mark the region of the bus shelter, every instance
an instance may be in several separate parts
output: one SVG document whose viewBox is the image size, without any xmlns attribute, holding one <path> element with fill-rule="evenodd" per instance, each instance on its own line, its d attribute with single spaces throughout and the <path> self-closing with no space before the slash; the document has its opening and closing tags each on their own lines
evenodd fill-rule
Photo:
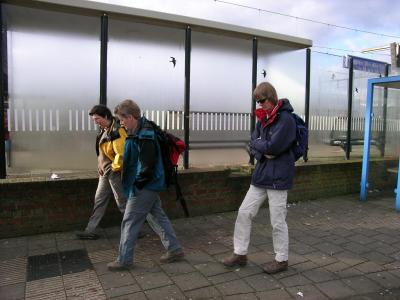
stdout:
<svg viewBox="0 0 400 300">
<path fill-rule="evenodd" d="M 385 127 L 384 129 L 394 124 L 394 129 L 398 132 L 398 118 L 400 99 L 400 76 L 389 76 L 391 77 L 373 78 L 368 80 L 367 96 L 366 103 L 365 120 L 364 143 L 361 180 L 360 201 L 366 201 L 368 190 L 370 189 L 369 174 L 370 149 L 372 138 L 372 132 L 374 124 L 374 120 L 379 110 L 379 103 L 375 103 L 377 98 L 382 97 L 385 109 L 383 111 L 383 115 Z M 395 190 L 396 195 L 395 206 L 396 210 L 400 212 L 400 178 L 398 174 L 398 170 L 400 166 L 400 160 L 397 168 L 386 170 L 397 174 L 397 186 Z M 393 154 L 397 156 L 399 155 L 399 145 L 398 134 L 396 134 L 392 137 L 385 136 L 385 143 L 392 143 L 394 151 Z M 392 124 L 389 122 L 391 121 L 395 122 Z"/>
</svg>

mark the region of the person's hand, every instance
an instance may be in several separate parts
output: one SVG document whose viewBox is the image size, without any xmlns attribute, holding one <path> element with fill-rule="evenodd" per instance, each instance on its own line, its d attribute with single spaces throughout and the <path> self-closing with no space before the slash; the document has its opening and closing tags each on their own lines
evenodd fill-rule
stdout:
<svg viewBox="0 0 400 300">
<path fill-rule="evenodd" d="M 145 185 L 145 183 L 137 181 L 136 180 L 134 184 L 135 186 L 138 190 L 142 190 Z"/>
</svg>

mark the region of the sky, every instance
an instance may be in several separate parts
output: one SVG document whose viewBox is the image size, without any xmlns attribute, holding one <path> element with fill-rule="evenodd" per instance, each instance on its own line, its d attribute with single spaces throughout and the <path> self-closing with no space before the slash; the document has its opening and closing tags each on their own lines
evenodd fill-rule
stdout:
<svg viewBox="0 0 400 300">
<path fill-rule="evenodd" d="M 364 49 L 389 45 L 392 42 L 400 42 L 400 24 L 398 20 L 398 14 L 400 10 L 400 1 L 394 0 L 302 0 L 209 0 L 98 0 L 96 2 L 104 2 L 152 10 L 210 20 L 297 36 L 313 40 L 313 50 L 342 56 L 347 54 L 390 62 L 389 50 L 365 54 L 358 52 Z M 373 32 L 378 34 L 371 34 L 354 30 L 349 30 L 302 20 L 278 14 L 283 14 L 356 29 Z M 271 11 L 277 13 L 270 13 L 265 11 Z M 337 49 L 351 50 L 343 51 Z M 395 36 L 389 37 L 383 35 Z"/>
</svg>

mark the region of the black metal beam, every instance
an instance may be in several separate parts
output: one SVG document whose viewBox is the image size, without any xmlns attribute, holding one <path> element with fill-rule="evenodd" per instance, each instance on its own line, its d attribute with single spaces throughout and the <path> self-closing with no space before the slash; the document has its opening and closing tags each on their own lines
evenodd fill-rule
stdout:
<svg viewBox="0 0 400 300">
<path fill-rule="evenodd" d="M 186 145 L 186 149 L 185 150 L 183 160 L 184 158 L 184 168 L 187 169 L 189 168 L 189 151 L 190 147 L 189 132 L 190 110 L 190 78 L 191 56 L 191 29 L 188 25 L 186 29 L 185 40 L 185 74 L 184 97 L 184 141 Z"/>
<path fill-rule="evenodd" d="M 387 108 L 388 92 L 388 88 L 386 87 L 384 88 L 383 103 L 383 130 L 381 140 L 380 148 L 381 156 L 384 157 L 385 153 L 386 135 L 387 115 Z M 388 77 L 389 73 L 389 64 L 387 64 L 385 68 L 385 77 Z"/>
<path fill-rule="evenodd" d="M 307 47 L 306 52 L 306 72 L 305 93 L 305 121 L 306 127 L 308 130 L 309 124 L 309 116 L 310 96 L 310 86 L 311 66 L 311 49 Z M 306 149 L 306 151 L 303 157 L 303 159 L 306 163 L 308 160 L 308 149 Z"/>
<path fill-rule="evenodd" d="M 251 111 L 250 118 L 251 116 L 250 130 L 250 134 L 254 131 L 255 127 L 255 119 L 254 112 L 256 108 L 256 105 L 255 100 L 253 97 L 253 92 L 256 87 L 257 83 L 257 71 L 258 51 L 258 42 L 257 37 L 253 37 L 252 56 L 252 81 L 251 102 Z M 249 163 L 253 165 L 254 165 L 254 158 L 255 157 L 251 156 L 250 157 Z"/>
<path fill-rule="evenodd" d="M 348 82 L 348 97 L 347 126 L 346 149 L 346 159 L 348 160 L 350 159 L 351 145 L 351 134 L 352 116 L 352 112 L 353 92 L 353 58 L 349 56 L 349 70 L 348 77 L 349 75 Z"/>
<path fill-rule="evenodd" d="M 100 41 L 101 39 L 100 60 L 100 104 L 107 105 L 107 57 L 108 35 L 108 18 L 107 14 L 103 14 L 101 17 L 101 34 Z"/>
<path fill-rule="evenodd" d="M 6 40 L 6 29 L 3 23 L 3 6 L 0 2 L 0 27 L 1 31 L 0 36 L 0 93 L 0 179 L 5 179 L 7 174 L 6 173 L 5 145 L 5 128 L 6 124 L 5 119 L 5 100 L 7 96 L 5 82 L 4 74 L 4 70 L 7 66 L 6 62 L 7 48 L 8 47 L 4 47 Z"/>
</svg>

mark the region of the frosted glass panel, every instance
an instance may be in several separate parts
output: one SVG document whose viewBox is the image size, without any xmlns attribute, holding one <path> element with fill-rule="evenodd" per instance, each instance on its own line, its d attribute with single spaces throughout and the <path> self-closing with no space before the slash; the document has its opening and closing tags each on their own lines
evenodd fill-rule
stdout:
<svg viewBox="0 0 400 300">
<path fill-rule="evenodd" d="M 248 162 L 248 156 L 244 148 L 245 143 L 249 140 L 250 132 L 250 115 L 252 96 L 252 89 L 251 85 L 252 75 L 252 40 L 246 40 L 203 33 L 193 32 L 192 37 L 191 91 L 190 139 L 192 143 L 190 153 L 190 164 L 197 166 L 224 165 L 243 164 Z M 219 150 L 209 148 L 225 148 Z"/>
<path fill-rule="evenodd" d="M 185 49 L 184 44 L 185 30 L 166 28 L 150 25 L 131 22 L 122 20 L 109 19 L 108 88 L 108 102 L 111 109 L 124 99 L 134 99 L 143 110 L 182 110 L 184 94 L 184 55 Z M 175 60 L 174 64 L 171 57 Z"/>
<path fill-rule="evenodd" d="M 296 50 L 292 48 L 263 42 L 259 42 L 258 61 L 257 82 L 269 81 L 276 88 L 279 98 L 288 98 L 295 110 L 299 114 L 304 114 L 305 94 L 306 59 L 306 54 L 305 50 Z M 265 78 L 263 73 L 265 70 Z"/>
<path fill-rule="evenodd" d="M 226 37 L 203 33 L 193 32 L 192 37 L 191 93 L 191 110 L 196 111 L 229 112 L 250 112 L 251 105 L 252 55 L 252 41 Z"/>
<path fill-rule="evenodd" d="M 7 27 L 9 90 L 10 97 L 9 101 L 8 118 L 12 142 L 12 156 L 11 167 L 17 169 L 35 170 L 40 169 L 86 169 L 96 168 L 96 160 L 93 146 L 96 130 L 88 115 L 88 110 L 99 101 L 99 63 L 100 43 L 99 38 L 100 18 L 6 5 L 5 12 Z"/>
</svg>

